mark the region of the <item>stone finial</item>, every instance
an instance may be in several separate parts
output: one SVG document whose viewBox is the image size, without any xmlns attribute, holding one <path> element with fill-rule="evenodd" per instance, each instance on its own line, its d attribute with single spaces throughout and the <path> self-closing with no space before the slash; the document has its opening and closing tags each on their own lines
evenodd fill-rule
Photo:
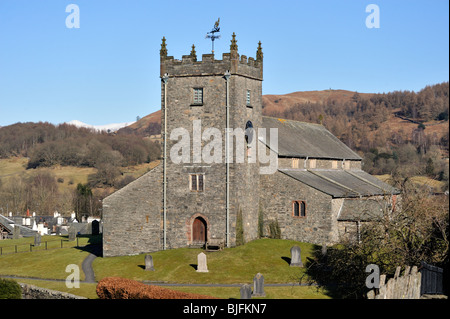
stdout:
<svg viewBox="0 0 450 319">
<path fill-rule="evenodd" d="M 230 51 L 237 51 L 238 49 L 236 37 L 235 33 L 233 31 L 232 38 L 230 47 Z"/>
<path fill-rule="evenodd" d="M 256 55 L 256 60 L 258 61 L 262 61 L 263 59 L 263 54 L 261 45 L 261 41 L 259 41 Z"/>
<path fill-rule="evenodd" d="M 163 57 L 167 57 L 167 55 L 166 40 L 164 36 L 162 39 L 161 49 L 160 52 L 160 56 Z"/>
<path fill-rule="evenodd" d="M 197 61 L 197 57 L 195 49 L 195 45 L 193 43 L 192 47 L 192 51 L 191 49 L 190 56 L 194 59 L 192 60 Z"/>
</svg>

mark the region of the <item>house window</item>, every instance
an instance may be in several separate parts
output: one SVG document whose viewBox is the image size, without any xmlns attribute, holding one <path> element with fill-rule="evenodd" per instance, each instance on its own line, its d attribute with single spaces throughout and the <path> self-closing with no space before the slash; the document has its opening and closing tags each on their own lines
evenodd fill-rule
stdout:
<svg viewBox="0 0 450 319">
<path fill-rule="evenodd" d="M 191 174 L 190 177 L 190 190 L 192 191 L 196 191 L 203 192 L 204 190 L 204 174 Z"/>
<path fill-rule="evenodd" d="M 203 88 L 194 88 L 193 91 L 193 104 L 196 105 L 203 105 Z"/>
<path fill-rule="evenodd" d="M 251 107 L 251 91 L 249 90 L 247 90 L 246 95 L 246 105 L 249 107 Z"/>
<path fill-rule="evenodd" d="M 304 201 L 293 201 L 293 216 L 296 217 L 306 217 L 306 202 Z"/>
</svg>

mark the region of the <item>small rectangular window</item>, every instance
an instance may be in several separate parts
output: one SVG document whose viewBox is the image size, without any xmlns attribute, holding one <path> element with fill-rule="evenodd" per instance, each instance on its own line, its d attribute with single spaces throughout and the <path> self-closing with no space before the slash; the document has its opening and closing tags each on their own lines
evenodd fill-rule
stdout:
<svg viewBox="0 0 450 319">
<path fill-rule="evenodd" d="M 299 168 L 299 159 L 297 158 L 293 158 L 292 161 L 292 168 Z"/>
<path fill-rule="evenodd" d="M 193 97 L 193 104 L 196 105 L 203 105 L 203 88 L 194 88 Z"/>
<path fill-rule="evenodd" d="M 306 202 L 304 201 L 293 201 L 293 216 L 296 217 L 306 217 Z"/>
<path fill-rule="evenodd" d="M 310 163 L 309 168 L 313 168 L 312 169 L 316 168 L 316 159 L 310 159 L 309 162 Z"/>
<path fill-rule="evenodd" d="M 204 191 L 204 175 L 202 174 L 191 174 L 190 177 L 190 190 L 193 191 L 200 191 L 200 192 Z"/>
<path fill-rule="evenodd" d="M 246 97 L 246 104 L 247 106 L 251 106 L 251 91 L 249 90 L 247 90 Z"/>
<path fill-rule="evenodd" d="M 332 162 L 332 169 L 337 169 L 338 163 L 338 161 L 334 160 Z"/>
</svg>

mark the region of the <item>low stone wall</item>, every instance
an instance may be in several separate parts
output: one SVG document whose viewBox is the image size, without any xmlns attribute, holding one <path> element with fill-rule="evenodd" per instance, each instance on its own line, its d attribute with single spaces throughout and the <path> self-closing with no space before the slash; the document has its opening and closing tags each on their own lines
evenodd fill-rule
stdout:
<svg viewBox="0 0 450 319">
<path fill-rule="evenodd" d="M 19 283 L 22 289 L 22 299 L 86 299 L 88 298 L 78 296 L 71 294 L 48 289 L 35 286 L 29 284 Z"/>
</svg>

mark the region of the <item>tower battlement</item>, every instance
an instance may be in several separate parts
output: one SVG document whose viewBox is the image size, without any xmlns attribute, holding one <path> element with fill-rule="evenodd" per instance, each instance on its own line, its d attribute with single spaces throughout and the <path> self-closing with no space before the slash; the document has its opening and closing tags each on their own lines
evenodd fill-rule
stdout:
<svg viewBox="0 0 450 319">
<path fill-rule="evenodd" d="M 261 42 L 259 42 L 255 58 L 244 55 L 239 55 L 234 32 L 233 34 L 229 53 L 222 53 L 222 60 L 216 60 L 214 54 L 202 54 L 202 59 L 198 62 L 194 44 L 190 55 L 183 55 L 181 60 L 175 58 L 167 55 L 166 39 L 163 36 L 160 53 L 160 73 L 161 77 L 166 73 L 171 77 L 195 76 L 222 75 L 227 71 L 234 75 L 238 75 L 263 81 L 263 55 L 261 46 Z"/>
</svg>

